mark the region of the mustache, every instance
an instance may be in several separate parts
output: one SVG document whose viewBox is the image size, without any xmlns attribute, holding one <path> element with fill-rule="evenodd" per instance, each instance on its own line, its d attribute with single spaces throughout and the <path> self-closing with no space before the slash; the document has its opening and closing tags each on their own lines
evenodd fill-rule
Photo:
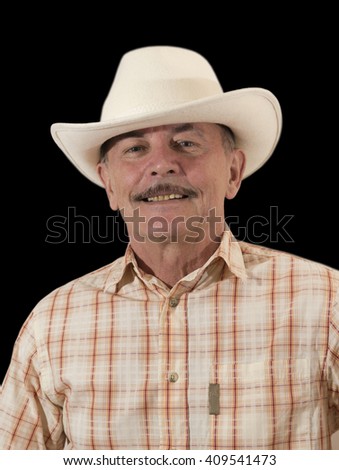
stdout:
<svg viewBox="0 0 339 470">
<path fill-rule="evenodd" d="M 178 185 L 174 185 L 169 183 L 159 183 L 152 186 L 144 191 L 137 193 L 132 193 L 131 197 L 133 201 L 141 201 L 148 198 L 154 197 L 159 195 L 170 194 L 177 194 L 191 198 L 199 196 L 198 195 L 197 191 L 190 187 L 186 187 Z"/>
</svg>

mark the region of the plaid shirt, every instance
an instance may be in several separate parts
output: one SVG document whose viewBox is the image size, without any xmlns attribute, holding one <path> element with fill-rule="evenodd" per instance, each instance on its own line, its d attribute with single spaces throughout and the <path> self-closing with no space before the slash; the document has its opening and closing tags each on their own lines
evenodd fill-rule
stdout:
<svg viewBox="0 0 339 470">
<path fill-rule="evenodd" d="M 16 342 L 12 360 L 3 385 L 0 406 L 0 449 L 330 449 L 330 435 L 339 427 L 339 320 L 338 299 L 339 273 L 333 269 L 286 253 L 235 241 L 226 230 L 221 245 L 204 266 L 186 276 L 170 289 L 153 276 L 141 272 L 129 246 L 125 255 L 109 265 L 58 288 L 40 302 L 25 323 Z"/>
</svg>

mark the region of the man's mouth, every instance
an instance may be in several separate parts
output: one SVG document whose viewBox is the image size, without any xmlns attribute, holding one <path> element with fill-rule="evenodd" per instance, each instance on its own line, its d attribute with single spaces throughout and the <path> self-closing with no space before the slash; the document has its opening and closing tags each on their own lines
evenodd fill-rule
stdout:
<svg viewBox="0 0 339 470">
<path fill-rule="evenodd" d="M 183 199 L 189 197 L 186 195 L 175 194 L 171 193 L 173 194 L 169 194 L 159 195 L 142 199 L 145 202 L 158 202 L 171 200 L 178 199 Z"/>
</svg>

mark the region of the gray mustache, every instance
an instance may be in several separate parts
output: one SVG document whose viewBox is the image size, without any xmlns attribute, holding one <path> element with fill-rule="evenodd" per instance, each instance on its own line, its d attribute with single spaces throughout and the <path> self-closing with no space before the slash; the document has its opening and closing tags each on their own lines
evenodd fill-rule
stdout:
<svg viewBox="0 0 339 470">
<path fill-rule="evenodd" d="M 136 193 L 131 196 L 134 201 L 139 201 L 160 195 L 167 194 L 178 194 L 184 196 L 191 197 L 189 198 L 197 197 L 197 192 L 191 188 L 188 188 L 176 185 L 173 185 L 169 183 L 159 184 L 155 185 L 140 193 Z"/>
</svg>

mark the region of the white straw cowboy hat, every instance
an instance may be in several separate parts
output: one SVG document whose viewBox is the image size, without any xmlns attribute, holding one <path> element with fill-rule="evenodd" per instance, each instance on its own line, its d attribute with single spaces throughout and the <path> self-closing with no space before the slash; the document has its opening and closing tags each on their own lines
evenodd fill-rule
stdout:
<svg viewBox="0 0 339 470">
<path fill-rule="evenodd" d="M 281 110 L 278 100 L 270 91 L 260 88 L 245 88 L 224 93 L 216 75 L 208 61 L 198 53 L 184 48 L 169 46 L 152 46 L 132 50 L 123 56 L 118 67 L 113 83 L 103 106 L 100 122 L 82 123 L 56 123 L 51 126 L 52 137 L 60 148 L 79 171 L 94 183 L 103 186 L 95 169 L 100 157 L 100 147 L 107 139 L 130 131 L 159 125 L 196 122 L 206 122 L 224 124 L 233 131 L 237 147 L 243 149 L 248 159 L 244 178 L 255 172 L 268 160 L 275 148 L 280 137 L 282 122 Z"/>
</svg>

